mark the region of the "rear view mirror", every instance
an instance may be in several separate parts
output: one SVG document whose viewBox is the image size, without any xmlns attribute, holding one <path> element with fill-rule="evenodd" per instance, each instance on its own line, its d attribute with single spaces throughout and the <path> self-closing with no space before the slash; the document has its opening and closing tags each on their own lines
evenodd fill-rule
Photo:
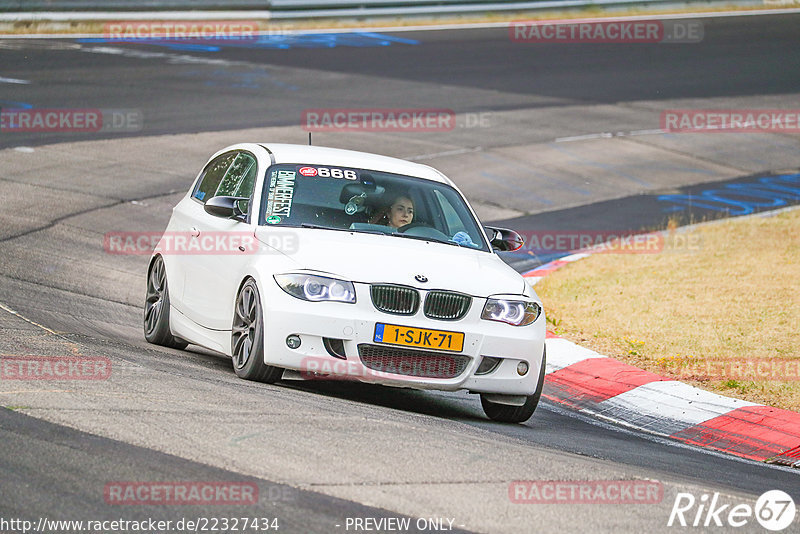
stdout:
<svg viewBox="0 0 800 534">
<path fill-rule="evenodd" d="M 520 234 L 513 230 L 501 228 L 489 227 L 483 227 L 486 231 L 491 245 L 493 249 L 502 252 L 511 252 L 520 249 L 524 244 L 524 239 Z"/>
<path fill-rule="evenodd" d="M 360 196 L 367 193 L 367 188 L 363 184 L 359 183 L 348 183 L 342 188 L 339 199 L 340 203 L 345 204 L 352 198 Z"/>
<path fill-rule="evenodd" d="M 363 183 L 355 182 L 346 184 L 342 189 L 339 199 L 340 203 L 345 204 L 352 198 L 364 195 L 369 197 L 382 195 L 385 191 L 384 187 L 371 183 Z"/>
<path fill-rule="evenodd" d="M 369 197 L 376 197 L 382 195 L 385 190 L 382 186 L 376 185 L 369 175 L 362 175 L 362 182 L 348 183 L 342 189 L 339 199 L 340 203 L 345 204 L 345 212 L 350 215 L 364 211 L 368 203 Z"/>
</svg>

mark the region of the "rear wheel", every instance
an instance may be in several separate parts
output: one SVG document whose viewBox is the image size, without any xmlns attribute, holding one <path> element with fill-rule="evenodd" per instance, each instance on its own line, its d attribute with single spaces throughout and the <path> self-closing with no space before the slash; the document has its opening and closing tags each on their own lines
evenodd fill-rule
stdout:
<svg viewBox="0 0 800 534">
<path fill-rule="evenodd" d="M 521 423 L 527 421 L 534 413 L 538 405 L 542 393 L 545 374 L 546 362 L 546 348 L 543 353 L 542 362 L 538 379 L 536 391 L 532 395 L 528 396 L 526 401 L 523 405 L 519 406 L 503 404 L 491 401 L 487 399 L 486 395 L 481 394 L 481 403 L 484 411 L 487 416 L 494 421 L 512 423 Z"/>
<path fill-rule="evenodd" d="M 151 343 L 177 349 L 184 349 L 188 343 L 172 335 L 169 324 L 170 302 L 164 263 L 161 256 L 157 256 L 152 263 L 148 273 L 146 299 L 144 309 L 143 326 L 146 340 Z"/>
<path fill-rule="evenodd" d="M 268 365 L 264 363 L 263 321 L 263 311 L 257 285 L 253 279 L 249 279 L 243 285 L 237 297 L 232 330 L 232 356 L 234 371 L 240 378 L 268 383 L 273 383 L 282 377 L 283 368 Z"/>
</svg>

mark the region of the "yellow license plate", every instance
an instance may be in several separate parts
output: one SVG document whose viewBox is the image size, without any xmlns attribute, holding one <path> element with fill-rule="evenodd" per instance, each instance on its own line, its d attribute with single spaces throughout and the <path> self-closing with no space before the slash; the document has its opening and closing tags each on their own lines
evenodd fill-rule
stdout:
<svg viewBox="0 0 800 534">
<path fill-rule="evenodd" d="M 464 334 L 459 332 L 443 331 L 400 326 L 396 325 L 377 323 L 375 329 L 374 341 L 378 343 L 407 346 L 437 350 L 459 352 L 463 350 Z"/>
</svg>

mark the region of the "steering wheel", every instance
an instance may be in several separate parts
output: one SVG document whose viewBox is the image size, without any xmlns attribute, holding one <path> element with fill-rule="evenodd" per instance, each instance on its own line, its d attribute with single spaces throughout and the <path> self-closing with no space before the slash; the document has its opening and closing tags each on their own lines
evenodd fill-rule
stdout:
<svg viewBox="0 0 800 534">
<path fill-rule="evenodd" d="M 435 228 L 424 222 L 413 222 L 397 229 L 397 233 L 407 234 L 407 235 L 440 241 L 447 241 L 450 239 L 447 235 Z"/>
<path fill-rule="evenodd" d="M 397 233 L 404 233 L 412 229 L 420 227 L 430 227 L 429 225 L 423 222 L 413 222 L 406 225 L 397 228 Z"/>
</svg>

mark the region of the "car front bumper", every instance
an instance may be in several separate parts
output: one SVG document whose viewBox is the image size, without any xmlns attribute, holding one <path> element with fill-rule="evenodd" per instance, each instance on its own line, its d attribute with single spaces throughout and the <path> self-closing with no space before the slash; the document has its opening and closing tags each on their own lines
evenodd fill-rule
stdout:
<svg viewBox="0 0 800 534">
<path fill-rule="evenodd" d="M 480 318 L 486 298 L 474 298 L 465 318 L 456 321 L 436 320 L 426 317 L 421 309 L 413 316 L 404 316 L 385 313 L 373 307 L 368 284 L 355 283 L 357 302 L 353 304 L 334 302 L 310 302 L 289 296 L 270 278 L 263 281 L 261 294 L 264 313 L 265 363 L 299 372 L 302 377 L 310 379 L 347 379 L 393 386 L 452 391 L 464 389 L 479 393 L 492 393 L 506 395 L 532 395 L 536 390 L 545 342 L 545 318 L 543 313 L 530 325 L 517 327 Z M 457 353 L 397 346 L 374 342 L 376 323 L 464 333 L 463 350 Z M 488 374 L 475 375 L 483 357 L 501 358 L 500 364 Z M 324 342 L 330 340 L 340 340 L 344 358 L 334 356 Z M 293 349 L 286 344 L 289 336 L 299 336 L 300 346 Z M 517 370 L 520 361 L 528 362 L 528 371 L 521 377 Z"/>
</svg>

